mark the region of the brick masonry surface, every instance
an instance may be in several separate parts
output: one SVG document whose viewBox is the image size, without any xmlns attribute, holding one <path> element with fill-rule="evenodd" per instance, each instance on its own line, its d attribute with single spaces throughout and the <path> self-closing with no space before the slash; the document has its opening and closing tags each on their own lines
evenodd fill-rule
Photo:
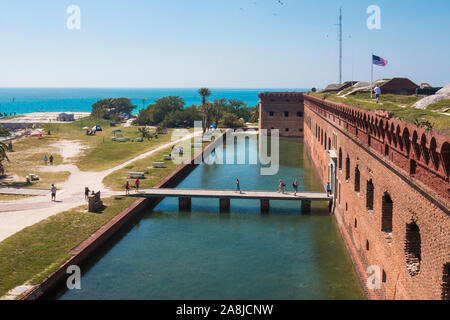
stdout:
<svg viewBox="0 0 450 320">
<path fill-rule="evenodd" d="M 344 117 L 332 112 L 330 104 L 324 104 L 318 99 L 305 96 L 305 113 L 304 140 L 321 180 L 324 184 L 328 181 L 330 157 L 327 150 L 332 149 L 336 151 L 338 165 L 337 174 L 337 199 L 334 213 L 340 230 L 349 252 L 362 281 L 365 285 L 368 275 L 366 271 L 369 266 L 378 266 L 380 271 L 381 288 L 373 290 L 364 288 L 369 298 L 382 299 L 442 299 L 448 296 L 448 264 L 450 260 L 450 225 L 448 191 L 448 154 L 445 150 L 448 143 L 448 137 L 431 137 L 427 134 L 424 147 L 432 148 L 441 157 L 437 167 L 423 162 L 420 176 L 409 174 L 409 161 L 403 161 L 407 157 L 418 159 L 404 152 L 388 149 L 384 155 L 384 145 L 388 143 L 386 136 L 373 134 L 380 142 L 370 143 L 369 133 L 358 132 L 358 125 L 352 127 L 351 112 L 358 112 L 352 108 Z M 367 113 L 367 120 L 378 124 L 380 119 Z M 397 122 L 393 134 L 406 132 L 397 128 Z M 415 129 L 407 124 L 402 125 L 413 133 Z"/>
<path fill-rule="evenodd" d="M 303 120 L 304 114 L 303 101 L 303 97 L 301 93 L 296 92 L 280 93 L 268 92 L 259 94 L 260 108 L 260 114 L 259 129 L 267 129 L 269 134 L 271 129 L 279 129 L 279 135 L 285 137 L 303 137 Z"/>
</svg>

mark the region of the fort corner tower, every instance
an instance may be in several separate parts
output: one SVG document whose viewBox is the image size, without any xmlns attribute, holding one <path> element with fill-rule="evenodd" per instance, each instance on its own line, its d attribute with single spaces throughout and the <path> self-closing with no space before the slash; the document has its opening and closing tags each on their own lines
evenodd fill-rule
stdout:
<svg viewBox="0 0 450 320">
<path fill-rule="evenodd" d="M 269 134 L 272 129 L 279 129 L 279 135 L 286 137 L 303 137 L 304 110 L 303 95 L 299 92 L 264 92 L 258 94 L 259 98 L 259 130 L 263 129 L 267 129 Z"/>
</svg>

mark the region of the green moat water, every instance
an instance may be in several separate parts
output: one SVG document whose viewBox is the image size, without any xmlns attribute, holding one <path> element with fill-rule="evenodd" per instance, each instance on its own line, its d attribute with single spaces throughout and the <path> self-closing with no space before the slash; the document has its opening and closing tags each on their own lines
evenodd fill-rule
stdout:
<svg viewBox="0 0 450 320">
<path fill-rule="evenodd" d="M 170 198 L 164 200 L 152 211 L 147 212 L 143 218 L 91 265 L 81 278 L 81 290 L 68 290 L 59 295 L 59 299 L 364 299 L 363 292 L 334 220 L 327 212 L 327 204 L 313 203 L 312 214 L 300 214 L 300 204 L 289 201 L 271 201 L 270 214 L 260 215 L 259 201 L 249 200 L 231 200 L 231 213 L 219 214 L 218 199 L 192 199 L 192 212 L 179 212 L 177 199 Z M 240 179 L 242 189 L 263 190 L 276 190 L 279 178 L 285 180 L 289 191 L 294 177 L 301 178 L 299 190 L 323 191 L 312 164 L 305 151 L 302 140 L 280 139 L 280 170 L 276 176 L 260 176 L 259 165 L 200 165 L 180 184 L 178 188 L 200 188 L 233 189 L 236 177 Z M 244 152 L 246 147 L 238 147 L 238 152 Z"/>
</svg>

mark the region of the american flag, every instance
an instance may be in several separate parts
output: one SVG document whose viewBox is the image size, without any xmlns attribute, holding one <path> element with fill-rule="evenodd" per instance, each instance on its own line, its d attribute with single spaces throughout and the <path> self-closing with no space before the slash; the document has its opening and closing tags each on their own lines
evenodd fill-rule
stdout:
<svg viewBox="0 0 450 320">
<path fill-rule="evenodd" d="M 381 57 L 374 55 L 372 55 L 373 64 L 380 66 L 384 66 L 383 67 L 387 65 L 388 63 L 389 62 L 385 59 Z"/>
</svg>

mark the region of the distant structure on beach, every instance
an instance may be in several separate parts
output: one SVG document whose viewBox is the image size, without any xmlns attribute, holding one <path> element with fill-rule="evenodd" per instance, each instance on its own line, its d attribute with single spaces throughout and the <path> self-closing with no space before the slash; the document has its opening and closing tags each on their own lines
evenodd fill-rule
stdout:
<svg viewBox="0 0 450 320">
<path fill-rule="evenodd" d="M 57 121 L 75 121 L 75 118 L 73 113 L 60 113 L 57 118 Z"/>
</svg>

